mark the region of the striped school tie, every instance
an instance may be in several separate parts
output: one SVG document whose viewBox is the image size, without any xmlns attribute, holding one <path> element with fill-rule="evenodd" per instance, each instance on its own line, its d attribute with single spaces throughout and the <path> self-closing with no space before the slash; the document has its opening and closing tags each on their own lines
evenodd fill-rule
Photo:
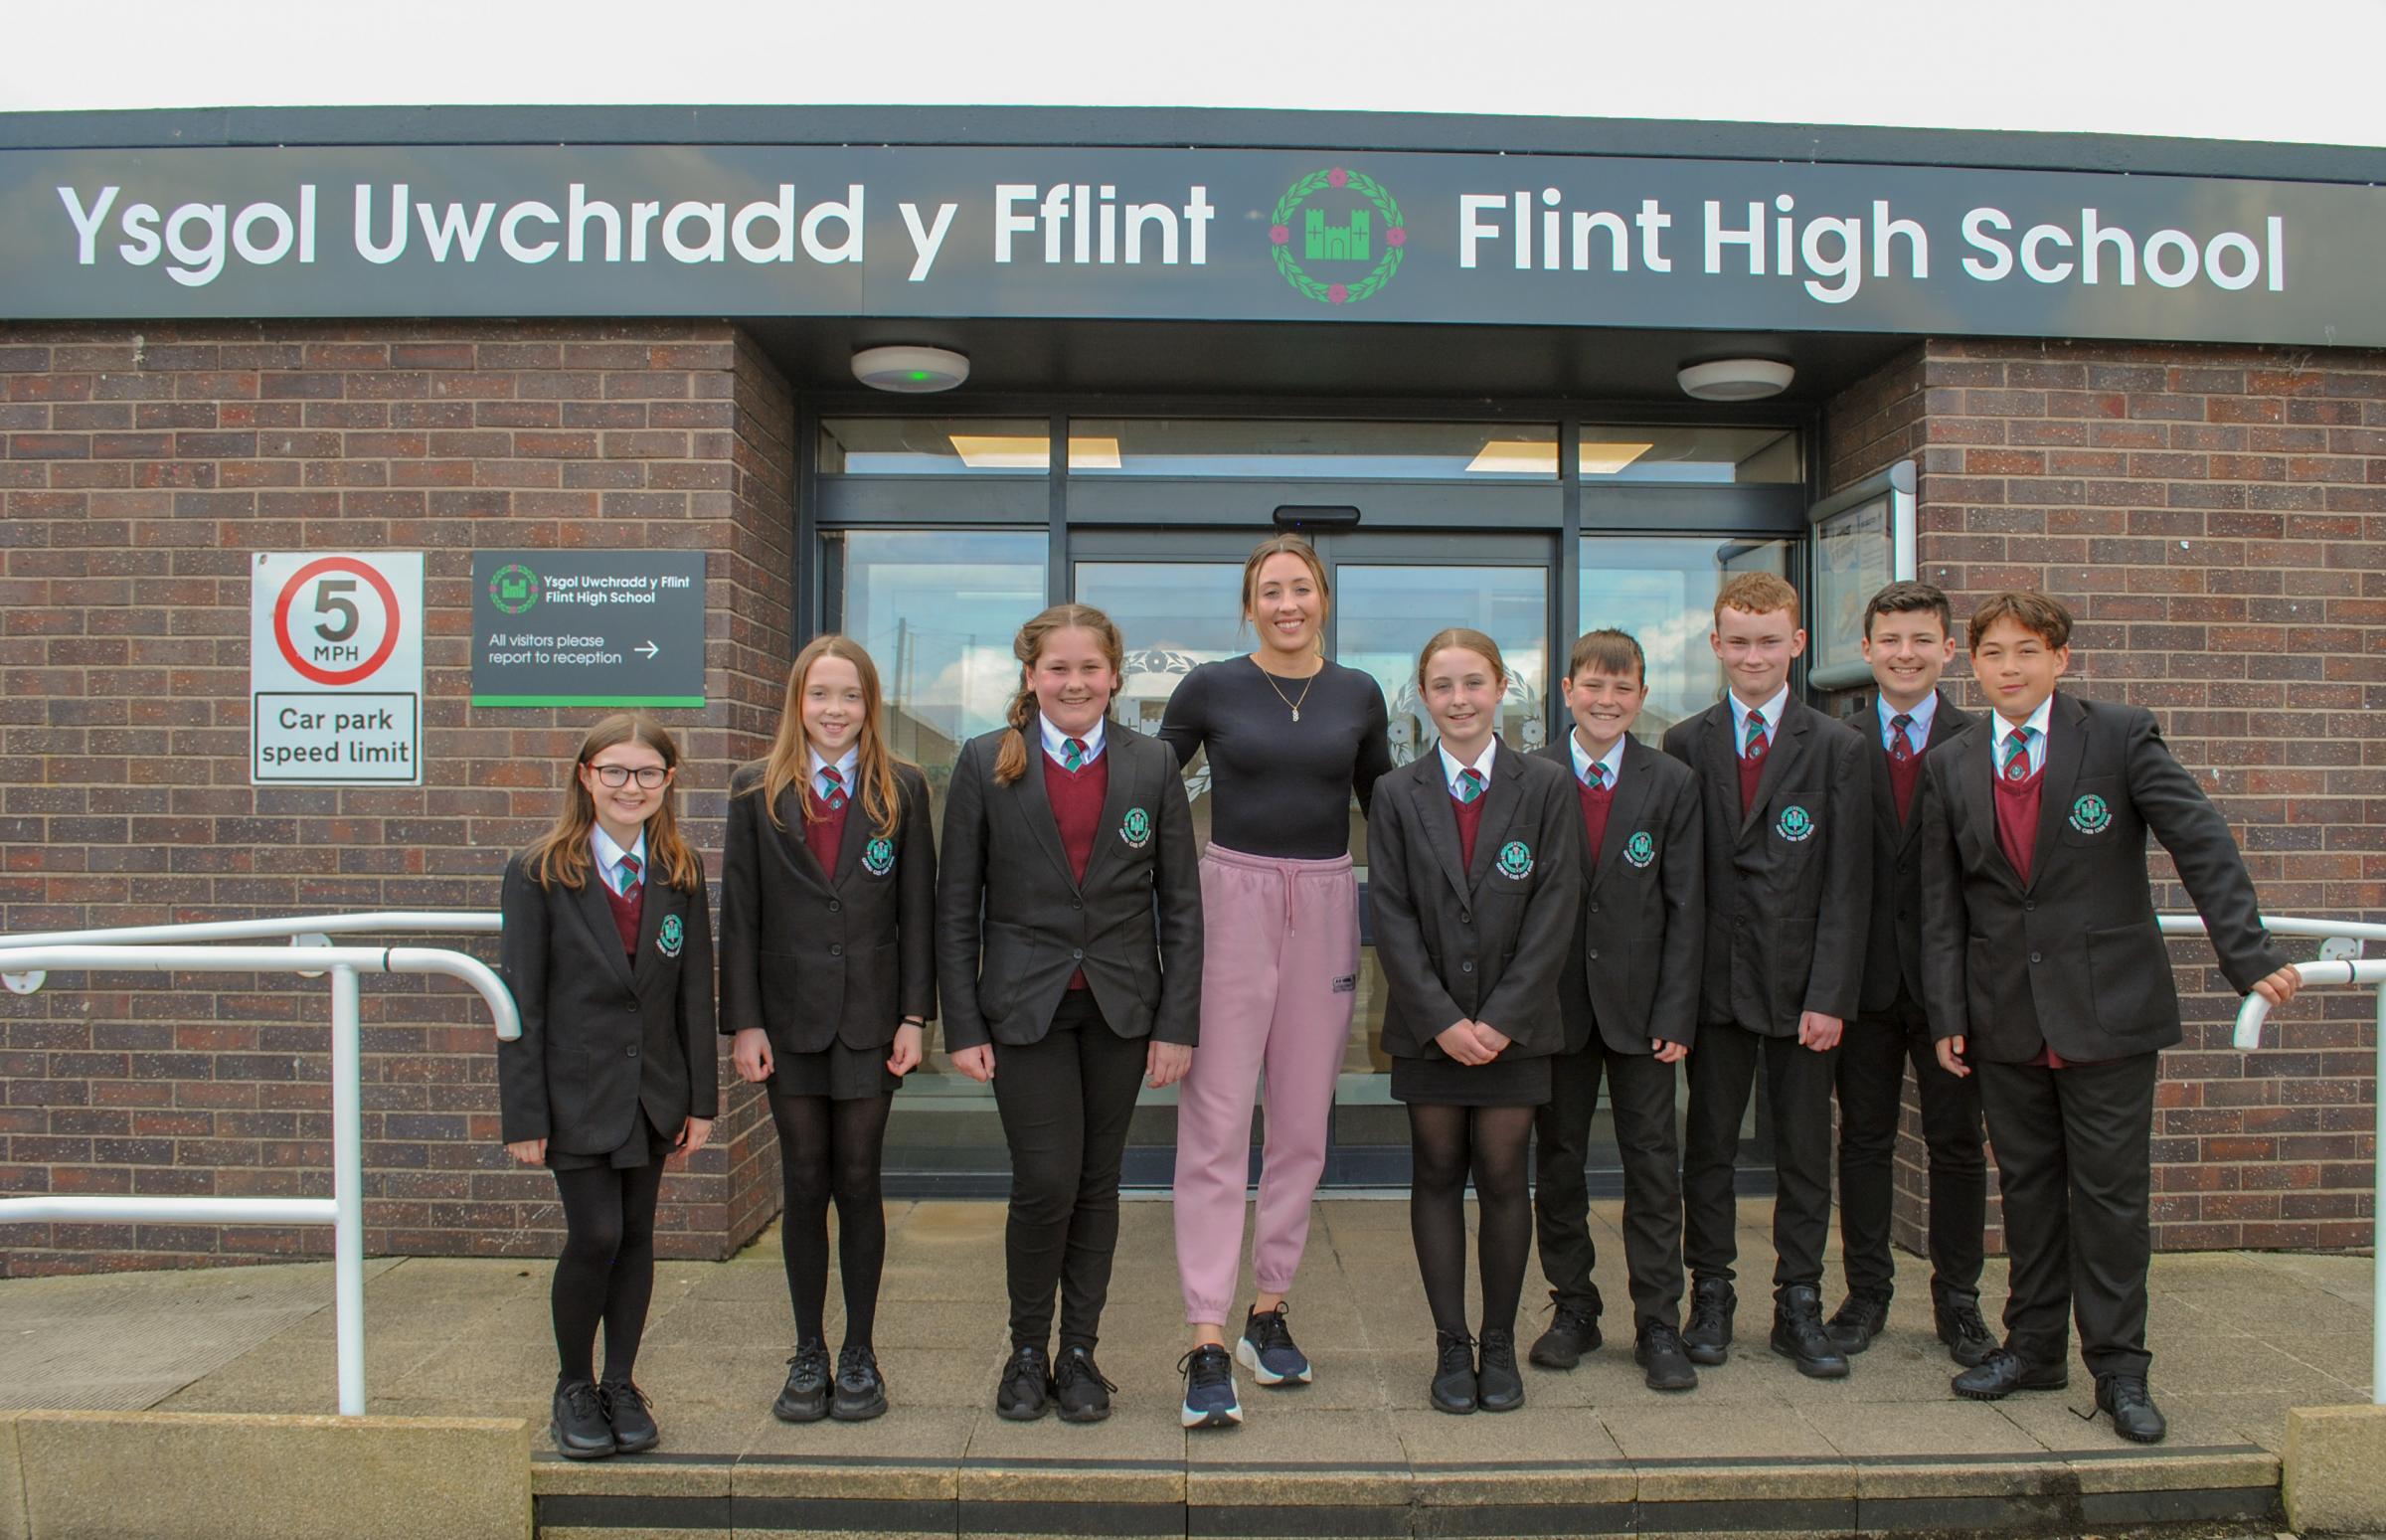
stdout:
<svg viewBox="0 0 2386 1540">
<path fill-rule="evenodd" d="M 635 853 L 624 853 L 617 864 L 620 897 L 625 899 L 631 896 L 639 886 L 642 875 L 642 863 Z"/>
<path fill-rule="evenodd" d="M 1601 762 L 1593 762 L 1589 767 L 1585 780 L 1591 790 L 1598 791 L 1606 788 L 1608 774 L 1606 767 Z"/>
<path fill-rule="evenodd" d="M 1743 750 L 1744 758 L 1754 759 L 1764 755 L 1768 741 L 1767 723 L 1761 711 L 1752 710 L 1748 714 L 1746 722 L 1746 733 Z"/>
<path fill-rule="evenodd" d="M 1888 756 L 1893 763 L 1904 765 L 1915 756 L 1909 733 L 1914 720 L 1909 714 L 1899 714 L 1891 719 L 1892 741 Z"/>
<path fill-rule="evenodd" d="M 1063 747 L 1063 762 L 1065 770 L 1073 773 L 1081 770 L 1086 762 L 1089 747 L 1083 740 L 1073 737 L 1065 740 Z"/>
<path fill-rule="evenodd" d="M 841 773 L 833 767 L 823 767 L 819 773 L 821 785 L 821 800 L 831 812 L 843 809 L 847 805 L 848 795 Z"/>
<path fill-rule="evenodd" d="M 2030 772 L 2030 746 L 2035 736 L 2035 729 L 2025 726 L 2015 730 L 2008 739 L 2008 748 L 2002 770 L 2005 780 L 2017 782 L 2026 779 Z"/>
<path fill-rule="evenodd" d="M 1456 799 L 1462 804 L 1470 804 L 1483 794 L 1484 778 L 1476 769 L 1468 768 L 1461 770 L 1456 782 L 1455 791 Z"/>
</svg>

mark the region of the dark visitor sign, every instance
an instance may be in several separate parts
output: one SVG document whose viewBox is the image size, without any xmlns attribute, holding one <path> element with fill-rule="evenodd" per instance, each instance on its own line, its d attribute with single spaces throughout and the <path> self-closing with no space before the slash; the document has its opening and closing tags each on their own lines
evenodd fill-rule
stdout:
<svg viewBox="0 0 2386 1540">
<path fill-rule="evenodd" d="M 472 706 L 479 707 L 703 707 L 706 701 L 704 678 L 705 558 L 702 552 L 542 550 L 473 553 Z"/>
<path fill-rule="evenodd" d="M 2386 247 L 2386 190 L 2343 184 L 1866 165 L 1366 151 L 560 146 L 21 151 L 0 153 L 0 318 L 624 315 L 808 315 L 1308 319 L 2134 338 L 2365 346 L 2386 344 L 2372 257 Z"/>
</svg>

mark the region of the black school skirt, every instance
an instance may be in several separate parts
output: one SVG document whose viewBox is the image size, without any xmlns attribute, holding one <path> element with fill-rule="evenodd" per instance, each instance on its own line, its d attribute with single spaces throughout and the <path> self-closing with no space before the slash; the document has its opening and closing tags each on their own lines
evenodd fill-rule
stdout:
<svg viewBox="0 0 2386 1540">
<path fill-rule="evenodd" d="M 857 1101 L 891 1096 L 903 1082 L 885 1067 L 892 1053 L 892 1045 L 861 1051 L 834 1040 L 827 1049 L 810 1053 L 780 1054 L 773 1050 L 774 1065 L 770 1086 L 773 1095 L 785 1097 L 822 1097 L 832 1101 Z"/>
<path fill-rule="evenodd" d="M 1552 1096 L 1551 1058 L 1547 1055 L 1515 1056 L 1511 1050 L 1485 1065 L 1467 1066 L 1438 1052 L 1430 1057 L 1394 1057 L 1391 1070 L 1390 1095 L 1399 1102 L 1416 1104 L 1472 1107 L 1535 1107 L 1547 1104 Z"/>
</svg>

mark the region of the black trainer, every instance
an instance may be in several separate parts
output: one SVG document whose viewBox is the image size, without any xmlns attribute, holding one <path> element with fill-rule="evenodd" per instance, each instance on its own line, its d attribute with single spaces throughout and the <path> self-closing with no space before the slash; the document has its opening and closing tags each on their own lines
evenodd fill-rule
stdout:
<svg viewBox="0 0 2386 1540">
<path fill-rule="evenodd" d="M 1286 1304 L 1282 1303 L 1265 1313 L 1255 1307 L 1247 1318 L 1246 1327 L 1235 1349 L 1236 1360 L 1251 1371 L 1257 1383 L 1264 1387 L 1302 1386 L 1313 1382 L 1313 1368 L 1291 1337 L 1285 1322 Z"/>
<path fill-rule="evenodd" d="M 2153 1445 L 2166 1437 L 2166 1421 L 2153 1402 L 2145 1379 L 2137 1376 L 2109 1375 L 2098 1377 L 2096 1388 L 2096 1409 L 2110 1415 L 2116 1432 L 2125 1439 L 2136 1443 Z"/>
<path fill-rule="evenodd" d="M 1479 1410 L 1492 1413 L 1503 1412 L 1519 1407 L 1525 1402 L 1525 1388 L 1518 1370 L 1513 1330 L 1486 1328 L 1479 1337 L 1477 1379 L 1475 1404 Z"/>
<path fill-rule="evenodd" d="M 1868 1348 L 1872 1340 L 1886 1329 L 1890 1296 L 1869 1291 L 1851 1291 L 1826 1323 L 1825 1332 L 1834 1346 L 1843 1354 L 1860 1354 Z"/>
<path fill-rule="evenodd" d="M 781 1421 L 798 1424 L 818 1421 L 828 1416 L 831 1390 L 829 1362 L 824 1343 L 816 1341 L 799 1344 L 796 1353 L 787 1360 L 788 1370 L 784 1386 L 772 1405 L 772 1414 Z"/>
<path fill-rule="evenodd" d="M 1054 1397 L 1062 1421 L 1072 1423 L 1092 1423 L 1106 1420 L 1111 1413 L 1110 1395 L 1117 1387 L 1102 1375 L 1088 1347 L 1072 1345 L 1063 1349 L 1053 1368 Z"/>
<path fill-rule="evenodd" d="M 1643 1368 L 1645 1385 L 1652 1390 L 1671 1392 L 1696 1389 L 1698 1378 L 1680 1333 L 1669 1325 L 1652 1324 L 1640 1329 L 1635 1338 L 1634 1361 Z"/>
<path fill-rule="evenodd" d="M 888 1406 L 883 1378 L 871 1346 L 864 1344 L 849 1344 L 840 1350 L 829 1415 L 836 1420 L 854 1422 L 870 1420 L 884 1414 Z"/>
<path fill-rule="evenodd" d="M 1017 1345 L 1005 1367 L 998 1389 L 996 1414 L 1005 1421 L 1038 1421 L 1051 1410 L 1052 1380 L 1051 1367 L 1045 1348 L 1030 1344 Z"/>
<path fill-rule="evenodd" d="M 610 1424 L 605 1415 L 601 1396 L 594 1381 L 582 1380 L 559 1384 L 554 1395 L 550 1433 L 558 1454 L 569 1459 L 596 1459 L 614 1455 L 618 1447 Z"/>
<path fill-rule="evenodd" d="M 1938 1337 L 1947 1346 L 1954 1361 L 1966 1368 L 1980 1365 L 1999 1345 L 1999 1340 L 1986 1325 L 1974 1300 L 1937 1305 L 1935 1313 Z"/>
<path fill-rule="evenodd" d="M 1787 1285 L 1778 1292 L 1775 1322 L 1769 1343 L 1774 1352 L 1792 1359 L 1799 1373 L 1812 1378 L 1833 1379 L 1846 1377 L 1850 1371 L 1847 1358 L 1834 1344 L 1822 1325 L 1818 1290 L 1809 1285 Z"/>
<path fill-rule="evenodd" d="M 1730 1282 L 1718 1279 L 1699 1279 L 1694 1285 L 1690 1317 L 1682 1333 L 1686 1354 L 1694 1364 L 1713 1366 L 1725 1364 L 1733 1337 L 1733 1321 L 1736 1308 L 1736 1294 Z"/>
<path fill-rule="evenodd" d="M 1555 1302 L 1552 1320 L 1530 1348 L 1529 1359 L 1536 1366 L 1558 1370 L 1571 1370 L 1577 1366 L 1585 1354 L 1599 1349 L 1603 1342 L 1598 1313 L 1561 1298 Z"/>
<path fill-rule="evenodd" d="M 1178 1367 L 1186 1381 L 1180 1412 L 1180 1425 L 1185 1429 L 1238 1427 L 1243 1420 L 1234 1375 L 1234 1362 L 1223 1345 L 1202 1342 L 1181 1358 Z"/>
<path fill-rule="evenodd" d="M 1991 1351 L 1982 1363 L 1954 1377 L 1950 1386 L 1959 1397 L 1992 1402 L 2019 1390 L 2061 1390 L 2068 1386 L 2068 1363 L 2037 1364 L 2002 1346 Z"/>
<path fill-rule="evenodd" d="M 1438 1367 L 1431 1386 L 1430 1400 L 1436 1410 L 1452 1414 L 1470 1414 L 1476 1410 L 1478 1385 L 1473 1341 L 1463 1332 L 1438 1332 Z"/>
<path fill-rule="evenodd" d="M 659 1443 L 659 1428 L 652 1416 L 650 1399 L 629 1379 L 607 1379 L 599 1382 L 598 1389 L 619 1454 L 633 1454 L 652 1451 Z"/>
</svg>

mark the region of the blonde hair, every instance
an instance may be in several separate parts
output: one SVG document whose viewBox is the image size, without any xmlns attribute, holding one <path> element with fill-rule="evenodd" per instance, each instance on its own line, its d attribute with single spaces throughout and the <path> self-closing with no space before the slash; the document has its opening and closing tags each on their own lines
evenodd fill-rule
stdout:
<svg viewBox="0 0 2386 1540">
<path fill-rule="evenodd" d="M 1261 570 L 1268 560 L 1277 555 L 1290 555 L 1301 561 L 1307 568 L 1315 584 L 1320 601 L 1319 622 L 1311 644 L 1322 655 L 1324 644 L 1324 623 L 1331 613 L 1331 593 L 1323 563 L 1310 543 L 1295 535 L 1281 534 L 1261 542 L 1247 559 L 1242 582 L 1242 607 L 1245 618 L 1251 618 Z"/>
<path fill-rule="evenodd" d="M 1453 648 L 1471 651 L 1490 663 L 1502 686 L 1506 684 L 1508 677 L 1503 658 L 1495 642 L 1482 631 L 1467 627 L 1449 627 L 1437 632 L 1420 651 L 1417 666 L 1417 684 L 1421 692 L 1426 686 L 1427 669 L 1433 655 L 1439 651 Z"/>
<path fill-rule="evenodd" d="M 857 797 L 877 836 L 893 838 L 899 818 L 900 792 L 894 767 L 905 763 L 888 748 L 883 730 L 881 685 L 874 662 L 862 646 L 842 634 L 826 633 L 814 638 L 797 654 L 788 674 L 780 725 L 761 779 L 746 790 L 760 795 L 773 824 L 781 827 L 775 802 L 786 787 L 800 782 L 807 787 L 801 805 L 806 824 L 825 816 L 809 793 L 808 758 L 809 745 L 802 721 L 802 699 L 809 672 L 823 657 L 846 659 L 856 670 L 863 698 L 863 716 L 858 741 Z"/>
<path fill-rule="evenodd" d="M 579 773 L 600 751 L 625 743 L 639 743 L 657 751 L 667 770 L 677 769 L 681 758 L 674 737 L 660 723 L 640 712 L 620 712 L 603 717 L 588 733 L 575 758 L 565 805 L 551 828 L 527 850 L 526 870 L 543 888 L 556 883 L 577 890 L 584 885 L 593 866 L 590 837 L 596 824 L 595 804 Z M 649 872 L 659 872 L 668 886 L 691 891 L 703 882 L 701 865 L 677 828 L 672 782 L 667 782 L 645 827 Z"/>
<path fill-rule="evenodd" d="M 1027 732 L 1039 709 L 1030 677 L 1048 639 L 1060 630 L 1083 629 L 1095 635 L 1112 669 L 1115 680 L 1122 680 L 1124 667 L 1122 638 L 1114 623 L 1100 609 L 1078 603 L 1064 603 L 1047 608 L 1022 625 L 1014 640 L 1014 654 L 1021 665 L 1021 686 L 1007 711 L 1007 727 L 992 772 L 997 784 L 1012 785 L 1025 773 L 1029 763 Z"/>
</svg>

